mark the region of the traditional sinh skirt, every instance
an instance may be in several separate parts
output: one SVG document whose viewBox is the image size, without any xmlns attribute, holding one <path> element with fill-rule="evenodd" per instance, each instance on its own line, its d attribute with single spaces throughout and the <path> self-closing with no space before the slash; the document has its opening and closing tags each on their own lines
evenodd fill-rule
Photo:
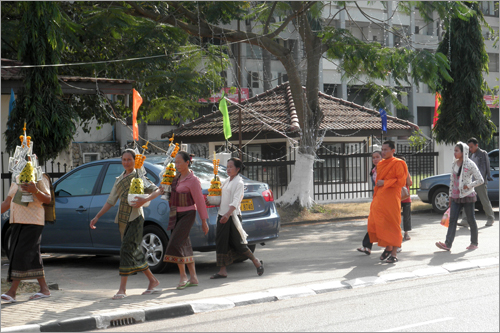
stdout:
<svg viewBox="0 0 500 333">
<path fill-rule="evenodd" d="M 148 269 L 149 267 L 141 248 L 141 244 L 143 237 L 143 232 L 144 218 L 141 215 L 132 221 L 128 222 L 124 232 L 123 238 L 120 250 L 120 257 L 119 276 L 129 276 Z"/>
<path fill-rule="evenodd" d="M 177 220 L 172 232 L 163 261 L 172 263 L 181 264 L 194 263 L 193 251 L 189 236 L 190 231 L 196 219 L 196 210 L 191 210 L 186 212 L 177 212 Z"/>
<path fill-rule="evenodd" d="M 216 242 L 217 266 L 227 266 L 233 263 L 238 254 L 243 254 L 248 257 L 252 257 L 252 253 L 246 244 L 243 244 L 242 236 L 236 227 L 233 221 L 233 216 L 231 216 L 226 223 L 222 224 L 220 220 L 222 216 L 218 215 L 217 221 Z M 237 215 L 241 224 L 241 215 Z"/>
<path fill-rule="evenodd" d="M 14 223 L 10 226 L 11 230 L 11 244 L 9 254 L 9 265 L 7 281 L 11 282 L 15 280 L 37 279 L 44 277 L 44 270 L 40 250 L 41 236 L 44 226 L 40 225 L 26 224 L 18 224 Z"/>
</svg>

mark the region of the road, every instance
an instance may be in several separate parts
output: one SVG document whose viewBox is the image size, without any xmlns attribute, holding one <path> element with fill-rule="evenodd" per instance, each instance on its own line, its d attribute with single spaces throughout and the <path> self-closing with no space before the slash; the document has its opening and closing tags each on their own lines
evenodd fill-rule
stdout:
<svg viewBox="0 0 500 333">
<path fill-rule="evenodd" d="M 112 328 L 105 330 L 111 332 L 227 332 L 260 331 L 279 332 L 285 331 L 330 332 L 355 331 L 410 332 L 459 332 L 464 331 L 491 332 L 499 330 L 499 266 L 492 268 L 465 272 L 442 276 L 403 281 L 384 285 L 377 285 L 267 303 L 237 307 L 231 309 L 197 314 L 193 316 L 148 322 L 129 326 Z"/>
</svg>

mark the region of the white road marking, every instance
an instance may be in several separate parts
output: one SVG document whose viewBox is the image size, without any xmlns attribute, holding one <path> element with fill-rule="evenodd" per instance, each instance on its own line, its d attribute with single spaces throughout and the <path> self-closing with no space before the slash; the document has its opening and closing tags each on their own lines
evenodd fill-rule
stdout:
<svg viewBox="0 0 500 333">
<path fill-rule="evenodd" d="M 443 318 L 429 321 L 413 324 L 399 327 L 386 330 L 378 331 L 379 332 L 391 332 L 400 331 L 406 329 L 415 327 L 422 326 L 439 322 L 448 321 L 456 318 L 452 317 L 445 317 L 447 318 Z"/>
</svg>

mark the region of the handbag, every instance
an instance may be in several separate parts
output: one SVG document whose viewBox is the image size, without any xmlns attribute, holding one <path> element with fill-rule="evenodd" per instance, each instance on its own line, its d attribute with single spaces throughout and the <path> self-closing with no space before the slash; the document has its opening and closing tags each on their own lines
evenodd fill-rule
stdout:
<svg viewBox="0 0 500 333">
<path fill-rule="evenodd" d="M 410 194 L 408 190 L 405 186 L 403 186 L 401 192 L 401 201 L 403 201 L 409 198 L 410 196 Z"/>
<path fill-rule="evenodd" d="M 441 220 L 440 224 L 445 227 L 449 227 L 450 210 L 450 208 L 448 208 L 443 215 L 442 219 Z"/>
<path fill-rule="evenodd" d="M 45 222 L 49 223 L 50 224 L 54 224 L 56 220 L 55 205 L 55 194 L 53 186 L 49 176 L 45 173 L 43 173 L 43 177 L 44 177 L 48 180 L 49 184 L 51 199 L 50 203 L 46 204 L 42 204 L 42 205 L 44 209 L 45 218 Z"/>
</svg>

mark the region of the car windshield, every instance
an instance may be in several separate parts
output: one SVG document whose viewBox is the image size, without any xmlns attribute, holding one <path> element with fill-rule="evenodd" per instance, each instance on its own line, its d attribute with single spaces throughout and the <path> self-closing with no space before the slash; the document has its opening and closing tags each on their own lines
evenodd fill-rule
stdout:
<svg viewBox="0 0 500 333">
<path fill-rule="evenodd" d="M 194 157 L 190 168 L 199 179 L 203 182 L 210 182 L 213 178 L 213 165 L 212 161 L 207 159 Z M 149 162 L 155 164 L 163 165 L 166 155 L 148 155 L 145 159 Z M 228 178 L 225 167 L 219 165 L 218 174 L 222 182 L 223 181 Z"/>
</svg>

